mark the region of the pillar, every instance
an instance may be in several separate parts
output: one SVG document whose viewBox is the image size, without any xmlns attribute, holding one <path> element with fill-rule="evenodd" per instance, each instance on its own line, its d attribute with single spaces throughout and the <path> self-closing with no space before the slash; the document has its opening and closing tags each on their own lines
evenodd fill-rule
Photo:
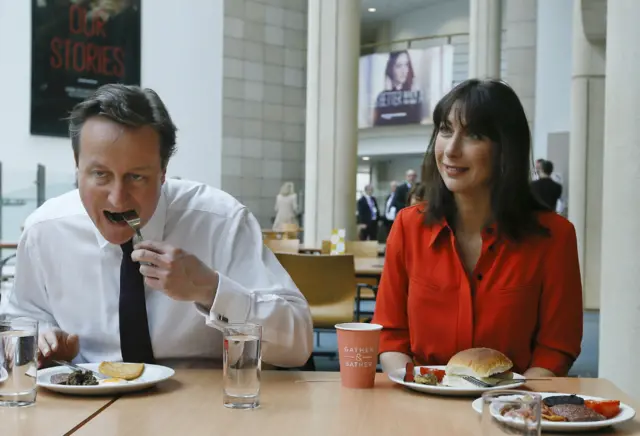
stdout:
<svg viewBox="0 0 640 436">
<path fill-rule="evenodd" d="M 356 186 L 358 123 L 357 117 L 358 93 L 358 78 L 360 34 L 360 0 L 309 0 L 308 23 L 306 141 L 304 235 L 305 244 L 320 246 L 322 240 L 330 237 L 333 228 L 347 229 L 347 239 L 356 239 Z"/>
<path fill-rule="evenodd" d="M 636 400 L 640 399 L 640 375 L 637 364 L 640 353 L 640 260 L 640 146 L 640 86 L 638 80 L 640 70 L 640 28 L 637 24 L 637 19 L 640 15 L 640 2 L 636 0 L 618 0 L 607 2 L 606 81 L 602 225 L 601 288 L 603 292 L 601 300 L 600 323 L 599 376 L 610 380 Z"/>
<path fill-rule="evenodd" d="M 501 0 L 470 0 L 469 73 L 469 78 L 500 78 L 501 56 L 502 14 Z"/>
<path fill-rule="evenodd" d="M 571 106 L 570 124 L 571 128 L 569 152 L 568 215 L 576 230 L 583 283 L 585 309 L 598 309 L 600 301 L 600 273 L 602 197 L 602 165 L 604 136 L 605 70 L 605 47 L 591 43 L 586 37 L 583 21 L 581 1 L 574 1 L 573 18 Z"/>
</svg>

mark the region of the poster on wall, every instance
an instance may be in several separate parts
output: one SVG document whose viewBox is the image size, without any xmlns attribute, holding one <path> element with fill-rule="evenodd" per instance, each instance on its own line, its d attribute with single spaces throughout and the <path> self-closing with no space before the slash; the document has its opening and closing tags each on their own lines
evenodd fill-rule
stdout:
<svg viewBox="0 0 640 436">
<path fill-rule="evenodd" d="M 359 88 L 359 128 L 366 128 L 382 126 L 414 124 L 430 124 L 436 103 L 453 87 L 453 45 L 443 45 L 424 49 L 413 49 L 368 55 L 360 57 Z"/>
<path fill-rule="evenodd" d="M 64 137 L 68 136 L 66 118 L 74 105 L 88 97 L 99 87 L 108 83 L 140 84 L 141 29 L 140 0 L 32 0 L 31 128 L 31 134 Z"/>
</svg>

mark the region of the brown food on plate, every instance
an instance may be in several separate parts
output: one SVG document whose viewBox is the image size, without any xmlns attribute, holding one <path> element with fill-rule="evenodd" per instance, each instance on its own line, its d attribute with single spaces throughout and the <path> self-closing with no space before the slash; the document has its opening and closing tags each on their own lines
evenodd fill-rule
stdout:
<svg viewBox="0 0 640 436">
<path fill-rule="evenodd" d="M 547 406 L 543 401 L 542 406 L 541 415 L 543 420 L 551 421 L 556 422 L 566 422 L 567 420 L 565 417 L 557 415 L 553 412 L 549 406 Z"/>
<path fill-rule="evenodd" d="M 488 348 L 473 348 L 464 350 L 451 357 L 446 367 L 446 378 L 443 384 L 456 387 L 477 387 L 461 378 L 463 376 L 471 376 L 490 384 L 495 384 L 503 380 L 513 378 L 513 373 L 510 371 L 513 366 L 513 362 L 505 355 L 499 351 Z"/>
<path fill-rule="evenodd" d="M 607 420 L 604 416 L 583 405 L 569 404 L 560 404 L 550 408 L 554 414 L 566 418 L 570 422 L 585 422 L 600 421 Z"/>
<path fill-rule="evenodd" d="M 76 386 L 93 386 L 98 385 L 98 382 L 94 375 L 89 371 L 74 371 L 71 373 L 54 374 L 49 381 L 54 384 Z"/>
<path fill-rule="evenodd" d="M 112 378 L 128 380 L 134 380 L 141 376 L 144 371 L 144 363 L 133 363 L 111 362 L 102 362 L 99 366 L 99 372 Z"/>
</svg>

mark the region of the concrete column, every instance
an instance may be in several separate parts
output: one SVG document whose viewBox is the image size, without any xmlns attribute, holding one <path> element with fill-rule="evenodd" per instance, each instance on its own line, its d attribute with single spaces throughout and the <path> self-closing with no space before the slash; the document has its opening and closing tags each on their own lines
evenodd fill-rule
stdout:
<svg viewBox="0 0 640 436">
<path fill-rule="evenodd" d="M 319 246 L 322 240 L 330 237 L 333 228 L 346 228 L 348 239 L 356 239 L 355 225 L 357 150 L 358 132 L 357 127 L 358 79 L 360 32 L 360 0 L 309 0 L 308 23 L 308 47 L 307 80 L 305 206 L 304 225 L 305 243 Z"/>
<path fill-rule="evenodd" d="M 640 353 L 640 242 L 640 133 L 640 85 L 637 80 L 640 75 L 640 30 L 636 20 L 640 15 L 640 0 L 617 0 L 608 2 L 607 9 L 605 132 L 602 218 L 601 289 L 606 290 L 601 299 L 599 362 L 599 376 L 610 380 L 635 399 L 640 399 L 640 375 L 637 364 Z"/>
<path fill-rule="evenodd" d="M 506 32 L 504 53 L 506 60 L 505 80 L 511 85 L 521 101 L 533 132 L 535 112 L 536 60 L 537 28 L 537 0 L 507 0 L 505 4 L 505 26 Z"/>
<path fill-rule="evenodd" d="M 568 195 L 568 217 L 576 229 L 583 282 L 585 308 L 598 310 L 600 301 L 600 274 L 602 191 L 602 164 L 604 133 L 605 71 L 605 48 L 591 43 L 586 38 L 583 22 L 581 1 L 575 1 L 573 17 L 572 67 L 569 172 Z"/>
<path fill-rule="evenodd" d="M 474 78 L 500 78 L 501 56 L 502 10 L 501 0 L 470 0 L 469 69 L 469 77 Z"/>
</svg>

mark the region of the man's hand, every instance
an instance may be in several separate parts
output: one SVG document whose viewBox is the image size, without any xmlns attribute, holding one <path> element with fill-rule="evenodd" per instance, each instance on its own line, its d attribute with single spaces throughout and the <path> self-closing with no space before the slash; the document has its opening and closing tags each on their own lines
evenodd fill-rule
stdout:
<svg viewBox="0 0 640 436">
<path fill-rule="evenodd" d="M 170 298 L 181 301 L 192 301 L 200 304 L 208 309 L 212 306 L 219 280 L 218 274 L 207 266 L 192 254 L 163 242 L 144 241 L 135 245 L 132 255 L 132 259 L 137 262 L 145 262 L 149 264 L 140 266 L 140 272 L 144 276 L 146 284 L 155 289 L 163 291 Z"/>
<path fill-rule="evenodd" d="M 38 343 L 39 352 L 38 361 L 39 367 L 45 366 L 54 359 L 59 360 L 71 361 L 79 354 L 79 339 L 77 335 L 67 333 L 58 328 L 54 328 L 39 334 Z"/>
</svg>

